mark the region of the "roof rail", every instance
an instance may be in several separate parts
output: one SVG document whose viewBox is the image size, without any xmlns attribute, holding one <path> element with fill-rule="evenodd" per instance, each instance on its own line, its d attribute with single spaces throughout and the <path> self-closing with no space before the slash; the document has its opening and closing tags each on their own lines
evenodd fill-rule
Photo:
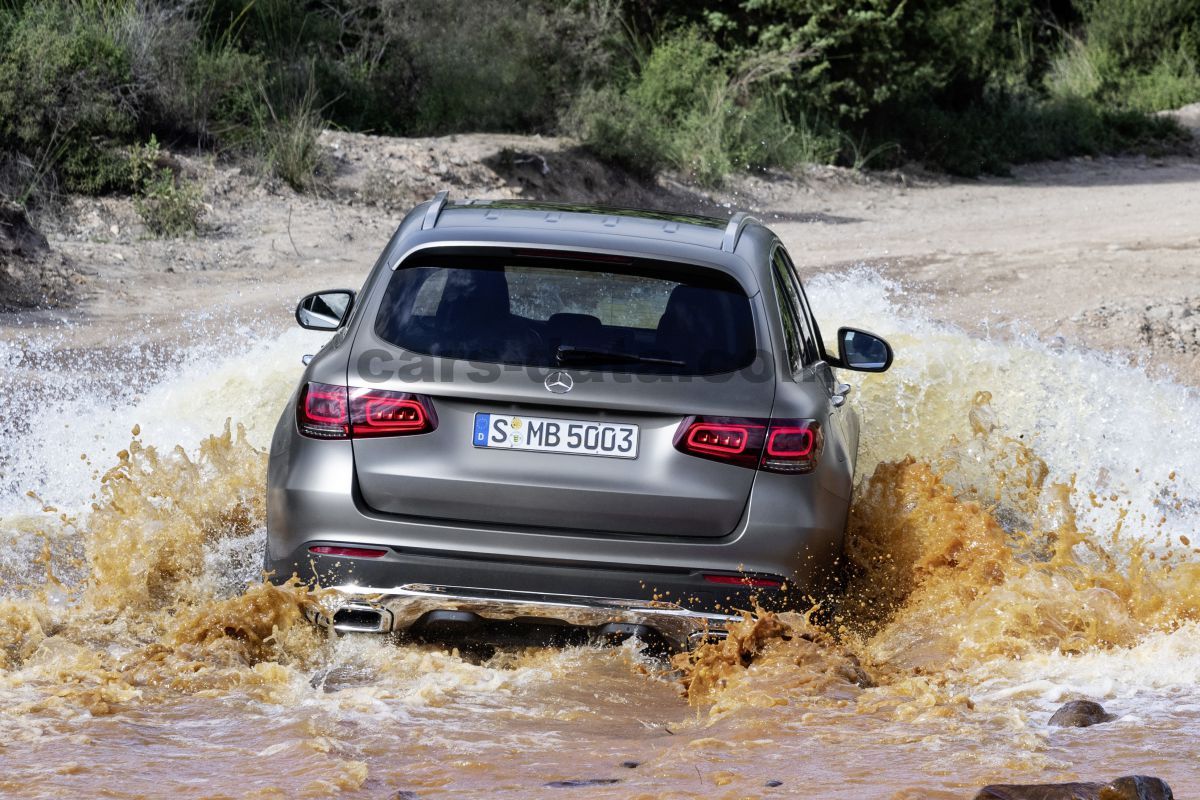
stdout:
<svg viewBox="0 0 1200 800">
<path fill-rule="evenodd" d="M 446 203 L 448 196 L 448 190 L 444 190 L 437 193 L 432 200 L 430 205 L 426 212 L 421 228 L 423 230 L 427 230 L 436 227 L 440 215 Z"/>
<path fill-rule="evenodd" d="M 731 217 L 725 229 L 721 245 L 721 250 L 728 253 L 734 253 L 738 240 L 744 228 L 751 223 L 758 223 L 759 220 L 745 212 L 738 212 Z"/>
</svg>

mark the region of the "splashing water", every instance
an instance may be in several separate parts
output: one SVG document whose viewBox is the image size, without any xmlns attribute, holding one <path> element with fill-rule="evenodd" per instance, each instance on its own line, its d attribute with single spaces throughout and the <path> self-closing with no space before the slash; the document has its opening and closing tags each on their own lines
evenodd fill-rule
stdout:
<svg viewBox="0 0 1200 800">
<path fill-rule="evenodd" d="M 588 796 L 679 796 L 964 797 L 981 783 L 1109 778 L 1132 772 L 1159 774 L 1182 796 L 1200 791 L 1194 744 L 1200 723 L 1200 435 L 1189 422 L 1200 415 L 1197 393 L 1096 354 L 1057 350 L 1024 337 L 999 342 L 970 338 L 905 305 L 899 288 L 866 271 L 812 280 L 809 293 L 830 329 L 856 322 L 889 337 L 899 356 L 889 374 L 861 377 L 852 397 L 865 421 L 860 473 L 848 538 L 850 589 L 823 629 L 797 614 L 751 618 L 726 641 L 677 660 L 674 670 L 643 658 L 634 648 L 507 651 L 482 661 L 439 649 L 356 637 L 330 639 L 303 621 L 304 609 L 320 599 L 298 587 L 262 583 L 264 447 L 300 371 L 299 356 L 320 344 L 308 333 L 255 334 L 250 343 L 217 339 L 160 360 L 138 352 L 83 354 L 73 371 L 44 367 L 65 362 L 48 339 L 1 345 L 0 415 L 8 422 L 0 440 L 0 794 L 6 797 L 94 796 L 100 786 L 112 797 L 434 797 L 461 793 L 519 797 L 562 794 L 555 781 L 590 781 Z M 1093 729 L 1059 731 L 1045 724 L 1055 705 L 1080 696 L 1102 701 L 1119 719 Z"/>
</svg>

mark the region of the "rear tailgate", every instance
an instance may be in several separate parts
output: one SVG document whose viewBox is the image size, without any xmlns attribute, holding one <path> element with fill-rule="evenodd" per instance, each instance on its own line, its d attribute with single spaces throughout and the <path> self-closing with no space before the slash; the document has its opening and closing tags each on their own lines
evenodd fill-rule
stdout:
<svg viewBox="0 0 1200 800">
<path fill-rule="evenodd" d="M 681 421 L 692 414 L 769 417 L 774 390 L 769 364 L 757 344 L 755 303 L 732 280 L 692 266 L 685 271 L 648 264 L 616 264 L 519 258 L 456 261 L 432 258 L 399 268 L 382 302 L 377 325 L 364 325 L 355 341 L 349 385 L 416 393 L 428 397 L 436 413 L 437 429 L 418 435 L 354 440 L 356 477 L 363 501 L 378 512 L 456 523 L 490 524 L 561 531 L 694 537 L 729 535 L 743 514 L 756 472 L 686 455 L 673 446 Z M 611 357 L 621 363 L 597 363 Z"/>
</svg>

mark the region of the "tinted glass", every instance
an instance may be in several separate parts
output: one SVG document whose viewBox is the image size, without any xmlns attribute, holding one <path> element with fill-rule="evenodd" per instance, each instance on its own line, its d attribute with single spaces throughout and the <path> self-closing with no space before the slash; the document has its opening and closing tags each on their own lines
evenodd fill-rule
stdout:
<svg viewBox="0 0 1200 800">
<path fill-rule="evenodd" d="M 556 366 L 660 374 L 714 374 L 744 368 L 754 360 L 755 340 L 749 299 L 732 278 L 707 269 L 653 264 L 611 266 L 588 262 L 564 263 L 545 258 L 504 260 L 466 256 L 425 259 L 399 268 L 391 278 L 376 321 L 376 334 L 386 341 L 410 351 L 447 358 L 540 367 Z"/>
<path fill-rule="evenodd" d="M 796 328 L 797 343 L 800 365 L 811 363 L 818 358 L 815 342 L 804 315 L 801 301 L 797 289 L 797 285 L 786 263 L 777 250 L 774 265 L 777 292 L 782 291 L 781 304 L 788 307 L 794 318 L 790 321 Z"/>
<path fill-rule="evenodd" d="M 804 350 L 802 333 L 796 319 L 796 312 L 790 303 L 789 296 L 784 287 L 786 276 L 782 276 L 777 268 L 774 274 L 774 281 L 788 356 L 789 363 L 793 370 L 799 370 L 802 366 L 804 358 Z"/>
</svg>

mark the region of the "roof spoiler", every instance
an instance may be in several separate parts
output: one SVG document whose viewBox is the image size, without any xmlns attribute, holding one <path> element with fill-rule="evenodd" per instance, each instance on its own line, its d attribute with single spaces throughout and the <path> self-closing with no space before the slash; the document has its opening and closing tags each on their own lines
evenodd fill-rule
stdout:
<svg viewBox="0 0 1200 800">
<path fill-rule="evenodd" d="M 729 253 L 734 253 L 741 234 L 745 227 L 752 223 L 759 223 L 759 220 L 745 212 L 738 212 L 731 217 L 725 229 L 724 235 L 721 244 L 721 251 Z"/>
<path fill-rule="evenodd" d="M 421 230 L 428 230 L 436 227 L 439 218 L 444 208 L 448 198 L 448 190 L 444 190 L 437 193 L 432 200 L 423 220 Z"/>
</svg>

